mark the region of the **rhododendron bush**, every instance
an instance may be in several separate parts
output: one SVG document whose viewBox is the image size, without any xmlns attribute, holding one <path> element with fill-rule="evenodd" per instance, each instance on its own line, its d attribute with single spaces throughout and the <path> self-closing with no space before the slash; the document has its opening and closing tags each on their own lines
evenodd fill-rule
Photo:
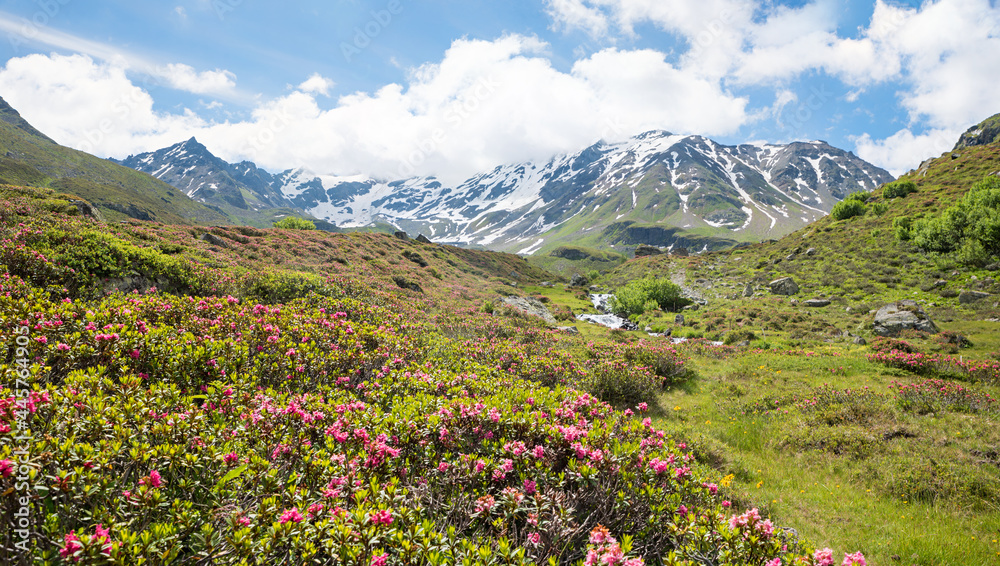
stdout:
<svg viewBox="0 0 1000 566">
<path fill-rule="evenodd" d="M 620 560 L 677 563 L 702 555 L 733 563 L 755 563 L 801 550 L 781 530 L 753 530 L 737 520 L 691 454 L 630 410 L 621 412 L 591 396 L 547 378 L 548 388 L 530 379 L 533 372 L 563 375 L 586 374 L 587 368 L 555 353 L 544 355 L 554 339 L 531 326 L 503 328 L 507 338 L 496 342 L 495 321 L 484 317 L 473 341 L 444 336 L 401 305 L 378 306 L 348 297 L 312 297 L 281 305 L 250 304 L 231 297 L 192 298 L 160 294 L 114 294 L 99 301 L 57 300 L 15 278 L 7 278 L 0 301 L 3 339 L 12 345 L 17 328 L 30 328 L 31 394 L 27 404 L 30 435 L 32 513 L 37 519 L 31 554 L 38 562 L 104 563 L 175 562 L 262 563 L 280 560 L 355 563 L 503 563 L 574 562 L 594 553 L 613 561 L 624 546 L 608 543 L 586 549 L 593 529 L 602 526 L 613 540 L 630 541 Z M 14 418 L 14 390 L 7 388 L 0 417 L 9 436 Z M 3 474 L 3 514 L 14 512 L 13 475 Z M 0 460 L 11 462 L 12 439 L 4 439 Z M 538 356 L 518 355 L 528 348 Z"/>
<path fill-rule="evenodd" d="M 0 269 L 0 340 L 4 345 L 0 410 L 0 563 L 81 564 L 572 564 L 821 564 L 819 555 L 754 509 L 735 509 L 688 448 L 652 426 L 645 401 L 615 408 L 582 389 L 612 371 L 641 380 L 642 387 L 612 401 L 631 401 L 685 374 L 683 356 L 663 345 L 591 346 L 576 359 L 552 332 L 529 320 L 463 312 L 428 315 L 416 304 L 362 284 L 327 280 L 320 294 L 295 285 L 282 288 L 296 298 L 277 303 L 271 291 L 207 297 L 150 292 L 96 296 L 69 288 L 92 289 L 93 277 L 57 265 L 31 245 L 51 245 L 51 237 L 18 225 L 3 247 L 7 269 Z M 30 536 L 25 547 L 10 528 L 24 501 L 31 516 Z M 191 276 L 191 288 L 212 286 L 213 277 Z M 141 262 L 108 239 L 108 249 Z M 116 266 L 83 264 L 82 269 L 116 270 Z M 222 288 L 247 289 L 218 278 Z M 22 277 L 37 268 L 37 279 Z"/>
</svg>

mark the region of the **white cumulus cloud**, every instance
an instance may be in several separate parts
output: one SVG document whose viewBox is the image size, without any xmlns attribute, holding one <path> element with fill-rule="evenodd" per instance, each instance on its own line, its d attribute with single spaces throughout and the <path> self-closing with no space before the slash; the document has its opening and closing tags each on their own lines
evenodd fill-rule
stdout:
<svg viewBox="0 0 1000 566">
<path fill-rule="evenodd" d="M 387 178 L 434 173 L 458 180 L 502 163 L 548 158 L 557 153 L 578 150 L 602 138 L 613 142 L 652 128 L 711 135 L 729 134 L 748 121 L 747 100 L 723 90 L 717 82 L 693 76 L 673 67 L 659 51 L 607 49 L 575 63 L 569 71 L 556 70 L 547 55 L 548 45 L 534 37 L 511 35 L 492 41 L 456 40 L 440 61 L 411 69 L 405 84 L 389 84 L 373 92 L 358 92 L 339 97 L 333 108 L 323 108 L 316 102 L 331 86 L 329 80 L 314 74 L 287 95 L 257 104 L 249 118 L 236 122 L 207 122 L 190 112 L 168 113 L 153 111 L 154 90 L 147 91 L 132 82 L 123 67 L 82 56 L 36 55 L 10 61 L 0 72 L 0 87 L 11 104 L 31 122 L 63 143 L 113 157 L 161 148 L 194 135 L 223 158 L 233 161 L 249 158 L 274 172 L 302 165 L 319 173 L 368 174 Z M 203 79 L 191 70 L 176 67 L 176 81 Z M 222 85 L 227 76 L 215 77 Z"/>
</svg>

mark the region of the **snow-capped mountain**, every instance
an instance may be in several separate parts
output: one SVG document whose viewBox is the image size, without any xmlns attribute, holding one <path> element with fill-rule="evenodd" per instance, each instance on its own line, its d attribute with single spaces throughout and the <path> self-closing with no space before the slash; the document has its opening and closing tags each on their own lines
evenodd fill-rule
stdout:
<svg viewBox="0 0 1000 566">
<path fill-rule="evenodd" d="M 298 207 L 343 227 L 365 226 L 381 220 L 411 232 L 423 232 L 434 240 L 531 254 L 549 242 L 588 239 L 600 247 L 615 244 L 687 245 L 681 237 L 682 232 L 716 233 L 721 245 L 781 236 L 829 212 L 834 204 L 852 192 L 870 190 L 893 179 L 888 172 L 821 141 L 774 145 L 769 144 L 725 146 L 701 136 L 652 131 L 618 144 L 598 143 L 578 153 L 559 156 L 543 163 L 530 162 L 500 166 L 455 186 L 446 186 L 431 177 L 384 183 L 370 178 L 314 175 L 303 170 L 291 170 L 276 177 L 283 193 Z"/>
<path fill-rule="evenodd" d="M 237 164 L 229 164 L 214 155 L 193 137 L 188 140 L 154 152 L 131 156 L 117 163 L 148 173 L 177 188 L 193 199 L 206 203 L 242 211 L 262 211 L 275 208 L 293 206 L 274 186 L 274 177 L 248 160 Z"/>
<path fill-rule="evenodd" d="M 292 206 L 342 227 L 361 227 L 385 222 L 411 233 L 423 233 L 436 241 L 530 254 L 555 243 L 581 243 L 597 247 L 649 245 L 712 248 L 782 236 L 827 213 L 834 204 L 851 193 L 874 188 L 893 179 L 889 173 L 823 141 L 724 146 L 702 136 L 651 131 L 617 144 L 600 142 L 575 154 L 557 156 L 548 161 L 502 165 L 455 185 L 445 185 L 432 176 L 387 182 L 364 176 L 347 177 L 316 174 L 299 168 L 271 176 L 250 164 L 219 165 L 210 160 L 188 161 L 194 140 L 151 154 L 128 159 L 124 163 L 148 172 L 196 197 L 222 188 L 211 171 L 248 171 Z"/>
</svg>

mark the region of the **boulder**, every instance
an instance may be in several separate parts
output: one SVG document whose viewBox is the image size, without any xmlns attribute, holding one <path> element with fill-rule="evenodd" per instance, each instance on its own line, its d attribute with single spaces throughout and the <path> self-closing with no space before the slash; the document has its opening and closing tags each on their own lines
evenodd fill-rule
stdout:
<svg viewBox="0 0 1000 566">
<path fill-rule="evenodd" d="M 976 291 L 962 290 L 958 297 L 960 305 L 969 305 L 988 298 L 992 295 L 988 293 Z"/>
<path fill-rule="evenodd" d="M 682 257 L 688 257 L 689 253 L 688 249 L 683 247 L 676 247 L 670 251 L 670 254 L 675 256 Z"/>
<path fill-rule="evenodd" d="M 228 248 L 229 246 L 227 242 L 222 238 L 213 234 L 209 233 L 205 233 L 200 236 L 201 240 L 211 245 L 216 246 L 222 248 Z"/>
<path fill-rule="evenodd" d="M 105 219 L 98 209 L 88 202 L 83 200 L 70 200 L 69 203 L 75 206 L 77 210 L 81 215 L 89 217 L 100 223 L 106 223 Z"/>
<path fill-rule="evenodd" d="M 576 326 L 560 326 L 562 327 L 557 327 L 557 331 L 568 334 L 577 335 L 580 333 Z"/>
<path fill-rule="evenodd" d="M 826 299 L 810 299 L 803 302 L 803 306 L 816 308 L 825 307 L 831 304 L 831 301 Z"/>
<path fill-rule="evenodd" d="M 816 248 L 812 247 L 810 247 L 805 251 L 805 255 L 810 256 L 814 256 L 817 252 Z"/>
<path fill-rule="evenodd" d="M 873 332 L 880 336 L 895 336 L 904 330 L 911 329 L 935 334 L 939 331 L 934 322 L 929 319 L 921 307 L 914 300 L 903 300 L 882 307 L 876 312 L 873 325 Z"/>
<path fill-rule="evenodd" d="M 753 283 L 747 283 L 744 288 L 743 293 L 743 297 L 753 297 L 755 290 Z"/>
<path fill-rule="evenodd" d="M 862 337 L 861 336 L 857 336 L 853 338 L 853 343 L 860 346 L 864 346 L 867 345 L 867 341 Z"/>
<path fill-rule="evenodd" d="M 589 281 L 587 277 L 576 272 L 571 278 L 569 283 L 571 287 L 584 287 L 588 285 Z"/>
<path fill-rule="evenodd" d="M 557 321 L 545 305 L 536 299 L 531 297 L 507 296 L 502 298 L 497 301 L 501 304 L 508 306 L 532 316 L 536 316 L 541 318 L 548 324 L 555 326 Z"/>
<path fill-rule="evenodd" d="M 409 239 L 407 233 L 404 231 L 398 231 L 394 232 L 394 237 L 401 240 L 406 241 Z"/>
<path fill-rule="evenodd" d="M 431 240 L 422 234 L 419 234 L 416 239 L 417 242 L 425 244 L 429 244 L 432 243 Z"/>
<path fill-rule="evenodd" d="M 798 293 L 799 288 L 796 282 L 790 277 L 785 277 L 773 281 L 769 283 L 770 290 L 772 294 L 790 296 Z"/>
<path fill-rule="evenodd" d="M 683 314 L 677 314 L 675 317 L 674 323 L 677 325 L 684 325 L 685 323 L 685 318 Z"/>
<path fill-rule="evenodd" d="M 639 245 L 636 249 L 634 254 L 636 258 L 642 257 L 662 255 L 662 251 L 655 247 L 646 245 Z"/>
</svg>

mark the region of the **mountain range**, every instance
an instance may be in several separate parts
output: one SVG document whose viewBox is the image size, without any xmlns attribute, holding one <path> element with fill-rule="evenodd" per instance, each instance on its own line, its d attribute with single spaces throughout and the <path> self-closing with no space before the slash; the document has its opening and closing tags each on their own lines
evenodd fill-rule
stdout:
<svg viewBox="0 0 1000 566">
<path fill-rule="evenodd" d="M 726 146 L 702 136 L 650 131 L 620 143 L 600 142 L 577 153 L 557 156 L 547 161 L 504 164 L 453 186 L 429 176 L 387 182 L 366 176 L 322 175 L 300 168 L 272 175 L 249 162 L 230 164 L 218 158 L 194 138 L 154 152 L 131 156 L 119 163 L 150 174 L 174 186 L 196 200 L 228 208 L 262 210 L 272 206 L 293 207 L 342 228 L 362 228 L 384 224 L 413 233 L 423 233 L 436 241 L 528 254 L 569 242 L 603 248 L 624 248 L 641 244 L 713 249 L 782 236 L 828 213 L 834 204 L 853 192 L 868 190 L 893 179 L 888 172 L 822 141 Z"/>
</svg>

